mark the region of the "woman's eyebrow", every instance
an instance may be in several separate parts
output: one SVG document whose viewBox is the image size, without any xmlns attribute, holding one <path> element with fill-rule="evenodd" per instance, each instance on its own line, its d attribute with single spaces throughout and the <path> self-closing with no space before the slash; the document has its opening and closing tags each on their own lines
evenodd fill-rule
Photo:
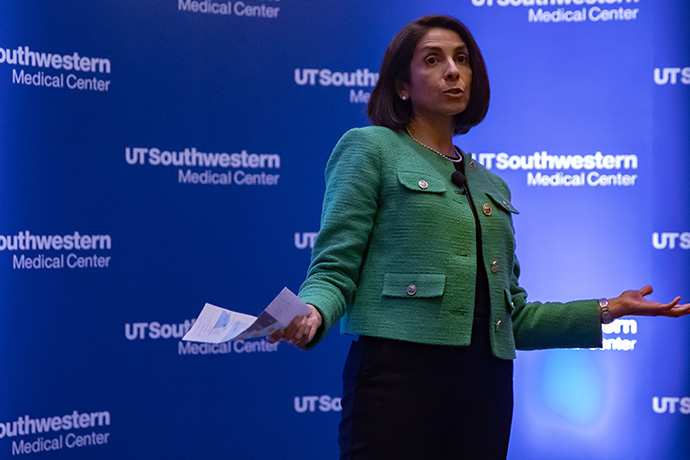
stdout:
<svg viewBox="0 0 690 460">
<path fill-rule="evenodd" d="M 436 51 L 438 52 L 443 51 L 442 47 L 441 47 L 437 45 L 430 44 L 432 45 L 422 45 L 419 49 L 426 51 Z M 468 47 L 464 44 L 459 46 L 454 49 L 455 52 L 462 51 L 467 51 Z"/>
</svg>

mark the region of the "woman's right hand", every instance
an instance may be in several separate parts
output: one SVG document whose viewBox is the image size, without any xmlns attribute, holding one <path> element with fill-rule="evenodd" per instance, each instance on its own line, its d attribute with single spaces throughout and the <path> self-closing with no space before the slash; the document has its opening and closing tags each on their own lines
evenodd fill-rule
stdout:
<svg viewBox="0 0 690 460">
<path fill-rule="evenodd" d="M 323 321 L 320 312 L 312 304 L 307 304 L 311 311 L 306 315 L 300 315 L 295 317 L 290 324 L 284 329 L 278 330 L 269 337 L 269 342 L 274 343 L 280 340 L 286 341 L 300 348 L 304 348 L 308 343 L 312 341 L 318 329 L 322 324 Z"/>
<path fill-rule="evenodd" d="M 629 290 L 624 292 L 619 296 L 609 300 L 609 308 L 613 319 L 628 315 L 645 316 L 655 316 L 678 317 L 684 316 L 690 314 L 690 303 L 683 304 L 679 304 L 680 297 L 676 297 L 670 302 L 665 304 L 658 302 L 648 301 L 645 297 L 653 292 L 652 286 L 646 286 L 639 290 Z"/>
</svg>

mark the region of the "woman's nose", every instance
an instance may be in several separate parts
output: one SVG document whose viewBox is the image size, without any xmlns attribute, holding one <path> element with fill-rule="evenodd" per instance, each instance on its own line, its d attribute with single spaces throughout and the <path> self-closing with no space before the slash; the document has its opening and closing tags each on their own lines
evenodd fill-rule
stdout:
<svg viewBox="0 0 690 460">
<path fill-rule="evenodd" d="M 454 59 L 449 59 L 448 61 L 447 68 L 445 74 L 445 78 L 449 80 L 454 80 L 458 79 L 460 74 L 455 61 Z"/>
</svg>

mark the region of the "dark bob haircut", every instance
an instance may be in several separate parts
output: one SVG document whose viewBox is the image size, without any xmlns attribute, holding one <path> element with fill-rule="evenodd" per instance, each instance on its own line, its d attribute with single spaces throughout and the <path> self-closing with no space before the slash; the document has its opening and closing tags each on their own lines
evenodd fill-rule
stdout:
<svg viewBox="0 0 690 460">
<path fill-rule="evenodd" d="M 411 102 L 401 100 L 397 91 L 399 82 L 410 83 L 410 68 L 413 55 L 418 43 L 431 28 L 442 28 L 456 32 L 468 47 L 470 66 L 472 73 L 470 100 L 467 109 L 455 117 L 455 134 L 464 134 L 482 121 L 488 110 L 490 95 L 489 82 L 485 64 L 479 48 L 469 30 L 458 20 L 450 16 L 428 15 L 406 25 L 394 38 L 388 47 L 384 56 L 377 83 L 371 94 L 368 104 L 368 116 L 374 125 L 383 126 L 395 130 L 400 130 L 408 126 L 414 116 Z"/>
</svg>

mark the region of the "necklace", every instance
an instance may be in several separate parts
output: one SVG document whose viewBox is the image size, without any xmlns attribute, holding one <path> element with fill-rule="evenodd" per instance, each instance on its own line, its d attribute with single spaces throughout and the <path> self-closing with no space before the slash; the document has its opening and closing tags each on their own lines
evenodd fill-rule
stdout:
<svg viewBox="0 0 690 460">
<path fill-rule="evenodd" d="M 405 127 L 406 131 L 409 136 L 413 140 L 418 144 L 448 160 L 455 163 L 461 162 L 463 160 L 462 156 L 458 153 L 458 158 L 454 158 L 450 157 L 435 149 L 423 143 L 413 136 L 408 127 Z M 456 150 L 457 153 L 457 147 Z"/>
</svg>

